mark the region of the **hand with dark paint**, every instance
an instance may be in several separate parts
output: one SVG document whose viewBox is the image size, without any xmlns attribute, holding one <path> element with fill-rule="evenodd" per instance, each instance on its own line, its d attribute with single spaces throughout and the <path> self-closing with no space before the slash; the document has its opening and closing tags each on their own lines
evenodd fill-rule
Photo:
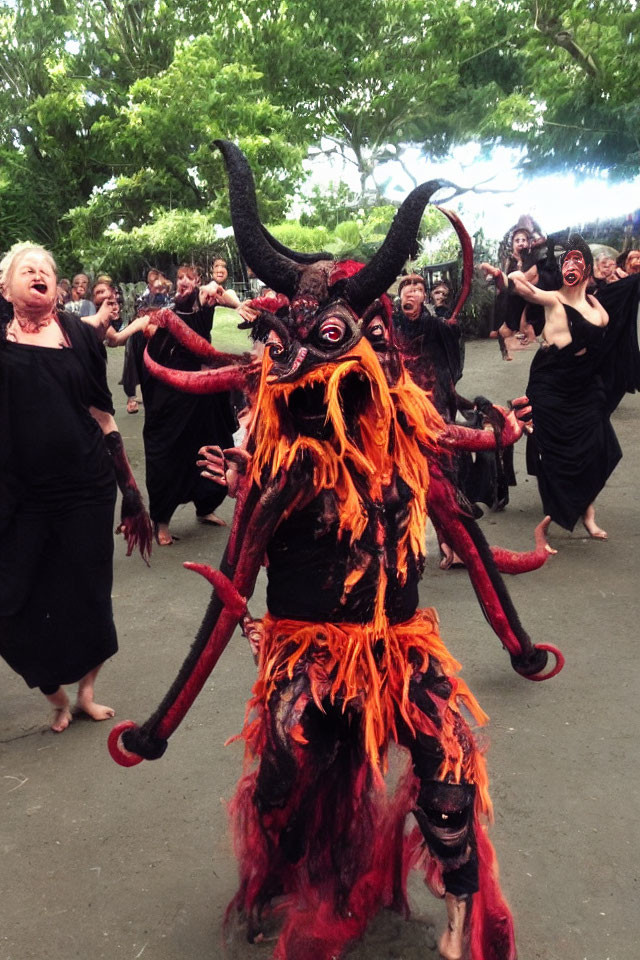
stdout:
<svg viewBox="0 0 640 960">
<path fill-rule="evenodd" d="M 137 545 L 144 561 L 148 564 L 151 553 L 152 529 L 150 520 L 127 458 L 119 431 L 112 431 L 105 435 L 105 442 L 114 467 L 117 482 L 122 495 L 122 502 L 120 523 L 115 532 L 124 534 L 127 544 L 127 556 L 130 556 Z"/>
</svg>

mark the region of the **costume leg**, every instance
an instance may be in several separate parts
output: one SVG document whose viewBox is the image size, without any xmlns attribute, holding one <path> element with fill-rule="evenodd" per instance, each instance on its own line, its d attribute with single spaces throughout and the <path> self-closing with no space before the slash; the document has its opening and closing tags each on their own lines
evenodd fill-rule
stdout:
<svg viewBox="0 0 640 960">
<path fill-rule="evenodd" d="M 446 896 L 448 927 L 440 941 L 440 954 L 447 960 L 459 960 L 467 955 L 472 960 L 516 960 L 511 914 L 500 892 L 494 853 L 480 818 L 481 801 L 474 776 L 483 770 L 483 762 L 468 725 L 451 702 L 452 682 L 443 675 L 439 663 L 432 658 L 426 671 L 415 670 L 410 683 L 409 698 L 414 710 L 416 729 L 413 735 L 404 723 L 400 739 L 410 750 L 419 788 L 414 812 L 432 861 L 429 871 L 433 886 Z M 450 773 L 442 779 L 441 770 L 446 765 L 450 769 L 453 752 L 459 775 L 457 782 Z M 419 730 L 421 714 L 426 718 L 426 725 L 441 732 L 439 738 Z"/>
<path fill-rule="evenodd" d="M 236 847 L 240 862 L 241 887 L 229 910 L 247 922 L 249 941 L 259 939 L 273 898 L 285 895 L 284 924 L 273 956 L 279 960 L 325 960 L 342 955 L 345 945 L 361 936 L 368 920 L 380 907 L 389 870 L 379 852 L 375 797 L 369 764 L 365 756 L 360 713 L 325 699 L 320 710 L 311 697 L 307 673 L 301 672 L 290 681 L 279 684 L 262 715 L 244 733 L 260 757 L 259 769 L 242 780 L 232 806 Z"/>
<path fill-rule="evenodd" d="M 440 866 L 444 891 L 459 896 L 470 896 L 478 890 L 478 878 L 473 819 L 476 786 L 463 778 L 461 783 L 443 781 L 437 776 L 445 758 L 444 746 L 435 738 L 416 729 L 415 736 L 407 736 L 409 732 L 406 728 L 402 740 L 411 753 L 414 770 L 419 782 L 419 792 L 414 812 L 430 853 Z M 439 673 L 439 665 L 432 660 L 426 672 L 415 672 L 410 682 L 409 697 L 411 703 L 437 727 L 442 727 L 441 712 L 451 710 L 447 703 L 451 693 L 451 685 L 448 679 Z M 461 757 L 476 749 L 471 732 L 461 715 L 451 718 Z"/>
</svg>

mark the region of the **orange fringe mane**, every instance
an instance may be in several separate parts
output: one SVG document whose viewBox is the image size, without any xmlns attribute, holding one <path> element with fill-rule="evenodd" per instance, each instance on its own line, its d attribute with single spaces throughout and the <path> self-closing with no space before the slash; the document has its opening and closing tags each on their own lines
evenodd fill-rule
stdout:
<svg viewBox="0 0 640 960">
<path fill-rule="evenodd" d="M 315 368 L 304 377 L 290 384 L 270 384 L 266 381 L 272 363 L 266 352 L 256 409 L 257 413 L 251 432 L 255 448 L 252 460 L 254 481 L 260 486 L 266 477 L 273 478 L 281 470 L 288 470 L 299 456 L 306 454 L 313 463 L 312 493 L 315 497 L 323 490 L 334 490 L 339 506 L 340 534 L 356 541 L 363 535 L 368 522 L 367 510 L 354 479 L 358 477 L 360 489 L 364 483 L 370 500 L 381 503 L 384 488 L 398 475 L 412 491 L 409 522 L 398 546 L 398 571 L 401 582 L 406 579 L 408 554 L 423 559 L 427 515 L 426 500 L 429 478 L 426 450 L 435 448 L 444 424 L 428 397 L 403 370 L 396 387 L 389 388 L 378 358 L 367 340 L 362 338 L 338 363 Z M 292 440 L 283 435 L 278 410 L 283 401 L 287 406 L 293 391 L 320 383 L 325 385 L 326 421 L 331 427 L 331 439 L 321 440 L 299 434 Z M 358 440 L 348 432 L 341 403 L 340 387 L 347 376 L 356 372 L 369 383 L 370 400 L 357 422 Z"/>
</svg>

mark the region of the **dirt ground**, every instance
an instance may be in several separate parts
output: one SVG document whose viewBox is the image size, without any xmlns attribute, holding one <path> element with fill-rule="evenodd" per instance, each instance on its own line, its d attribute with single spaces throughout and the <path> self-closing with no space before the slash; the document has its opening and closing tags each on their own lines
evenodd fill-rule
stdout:
<svg viewBox="0 0 640 960">
<path fill-rule="evenodd" d="M 438 607 L 445 641 L 464 666 L 463 675 L 491 717 L 489 763 L 496 817 L 493 833 L 504 888 L 515 913 L 520 960 L 638 960 L 640 935 L 638 909 L 640 767 L 637 742 L 639 586 L 635 564 L 640 538 L 640 500 L 638 496 L 640 399 L 627 396 L 613 419 L 625 456 L 600 499 L 599 520 L 611 536 L 604 544 L 552 527 L 552 542 L 560 551 L 542 570 L 508 582 L 523 623 L 535 640 L 557 643 L 566 654 L 566 670 L 548 683 L 533 684 L 518 677 L 485 620 L 464 571 L 440 572 L 431 535 L 430 555 L 421 590 L 423 604 Z M 223 956 L 267 960 L 269 947 L 248 945 L 240 936 L 223 946 L 222 914 L 236 887 L 235 865 L 227 831 L 225 808 L 241 769 L 241 745 L 223 746 L 239 729 L 254 670 L 245 640 L 235 638 L 161 760 L 125 770 L 109 759 L 105 741 L 111 724 L 78 720 L 61 736 L 46 728 L 47 705 L 0 661 L 0 793 L 2 797 L 0 892 L 0 960 L 208 960 Z M 180 566 L 186 559 L 217 563 L 226 539 L 225 531 L 197 526 L 190 506 L 178 511 L 172 528 L 182 539 L 170 548 L 155 550 L 150 570 L 136 557 L 125 559 L 122 542 L 117 543 L 114 603 L 121 650 L 100 676 L 98 697 L 116 708 L 118 719 L 144 720 L 161 699 L 187 651 L 207 602 L 208 585 Z M 412 887 L 414 918 L 407 923 L 393 915 L 381 915 L 351 956 L 360 960 L 436 960 L 434 929 L 442 924 L 443 908 L 417 880 Z M 523 392 L 533 349 L 516 351 L 511 363 L 501 361 L 495 341 L 469 343 L 461 392 L 470 397 L 482 393 L 501 403 Z M 535 483 L 524 476 L 524 444 L 515 450 L 518 482 L 507 510 L 480 520 L 490 542 L 518 549 L 528 548 L 541 513 Z M 127 417 L 118 381 L 123 355 L 110 352 L 110 374 L 120 425 L 138 478 L 143 481 L 142 414 Z M 265 607 L 262 575 L 252 607 L 259 614 Z M 232 507 L 227 501 L 221 511 L 230 519 Z"/>
</svg>

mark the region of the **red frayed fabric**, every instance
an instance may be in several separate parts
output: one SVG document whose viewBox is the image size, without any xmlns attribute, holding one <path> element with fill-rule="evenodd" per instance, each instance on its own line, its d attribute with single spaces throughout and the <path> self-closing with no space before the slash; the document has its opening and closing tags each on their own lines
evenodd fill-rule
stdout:
<svg viewBox="0 0 640 960">
<path fill-rule="evenodd" d="M 282 927 L 273 955 L 274 960 L 329 960 L 340 956 L 348 945 L 362 936 L 370 919 L 385 905 L 407 915 L 406 876 L 411 863 L 403 837 L 405 820 L 414 803 L 417 787 L 412 772 L 404 776 L 392 797 L 373 787 L 368 763 L 364 759 L 338 780 L 329 774 L 318 778 L 308 763 L 288 805 L 270 817 L 259 816 L 254 801 L 257 773 L 243 777 L 231 806 L 236 853 L 240 862 L 241 888 L 228 910 L 227 920 L 237 911 L 248 921 L 249 930 L 258 930 L 271 912 L 281 916 Z M 282 856 L 275 838 L 304 797 L 304 830 L 307 847 L 304 854 L 294 865 Z M 270 895 L 277 895 L 272 905 Z"/>
<path fill-rule="evenodd" d="M 471 960 L 516 960 L 517 954 L 512 916 L 500 889 L 496 856 L 484 826 L 476 816 L 475 831 L 479 873 L 479 891 L 474 895 L 471 916 Z"/>
</svg>

